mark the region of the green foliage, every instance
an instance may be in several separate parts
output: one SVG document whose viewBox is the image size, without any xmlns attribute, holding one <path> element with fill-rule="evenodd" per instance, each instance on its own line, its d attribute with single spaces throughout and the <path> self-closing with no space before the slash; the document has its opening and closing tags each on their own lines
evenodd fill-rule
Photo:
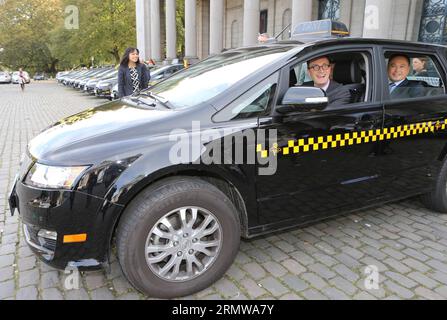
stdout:
<svg viewBox="0 0 447 320">
<path fill-rule="evenodd" d="M 177 45 L 176 43 L 178 56 L 183 57 L 184 55 L 185 50 L 184 46 L 185 40 L 184 42 L 185 32 L 185 1 L 183 0 L 176 0 L 176 18 L 177 40 Z"/>
<path fill-rule="evenodd" d="M 89 65 L 93 56 L 95 64 L 115 64 L 119 62 L 120 56 L 127 46 L 135 46 L 136 42 L 135 11 L 135 0 L 4 0 L 3 6 L 0 3 L 0 48 L 4 48 L 0 55 L 0 64 L 12 69 L 22 67 L 32 72 L 39 71 L 54 72 L 58 69 L 71 68 L 80 65 Z M 65 13 L 65 7 L 75 5 L 79 10 L 79 29 L 67 29 L 65 23 L 70 13 Z"/>
<path fill-rule="evenodd" d="M 49 32 L 53 27 L 61 11 L 58 5 L 59 0 L 5 0 L 0 7 L 0 47 L 4 49 L 0 54 L 0 60 L 2 65 L 12 69 L 17 69 L 21 67 L 32 70 L 43 70 L 48 72 L 57 60 L 52 54 L 48 45 L 49 41 Z"/>
</svg>

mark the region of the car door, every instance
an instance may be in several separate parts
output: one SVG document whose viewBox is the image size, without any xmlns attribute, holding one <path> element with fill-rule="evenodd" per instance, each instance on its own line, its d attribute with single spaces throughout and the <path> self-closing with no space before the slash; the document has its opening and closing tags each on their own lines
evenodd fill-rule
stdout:
<svg viewBox="0 0 447 320">
<path fill-rule="evenodd" d="M 277 161 L 277 172 L 273 175 L 258 175 L 256 183 L 259 219 L 261 224 L 268 224 L 281 221 L 303 222 L 329 216 L 351 208 L 367 206 L 383 196 L 384 189 L 377 169 L 377 154 L 380 143 L 377 139 L 377 134 L 383 126 L 383 106 L 380 100 L 381 89 L 377 90 L 379 78 L 376 72 L 378 68 L 373 47 L 356 48 L 358 54 L 364 54 L 367 59 L 366 64 L 368 72 L 365 77 L 367 83 L 366 101 L 343 105 L 336 108 L 327 108 L 321 111 L 305 111 L 287 115 L 279 115 L 274 113 L 269 117 L 260 118 L 260 129 L 277 131 L 277 150 L 263 150 L 276 153 Z M 302 63 L 313 56 L 306 56 L 286 66 L 282 71 L 281 92 L 284 93 L 290 85 L 291 69 L 294 65 Z M 300 71 L 293 77 L 300 78 Z M 281 94 L 276 104 L 281 102 Z M 318 56 L 328 53 L 320 52 Z"/>
<path fill-rule="evenodd" d="M 382 141 L 380 162 L 381 174 L 388 181 L 387 186 L 390 197 L 403 197 L 429 190 L 432 186 L 445 154 L 447 131 L 447 97 L 445 90 L 446 76 L 442 57 L 434 50 L 390 46 L 383 48 L 381 58 L 384 77 L 383 84 L 388 85 L 387 68 L 387 59 L 391 54 L 404 53 L 411 58 L 424 56 L 430 58 L 430 76 L 424 78 L 409 76 L 408 79 L 412 80 L 423 81 L 430 86 L 424 87 L 419 96 L 404 98 L 395 98 L 390 95 L 388 90 L 384 90 L 384 106 L 385 110 L 384 123 L 384 130 L 387 130 L 388 137 Z"/>
</svg>

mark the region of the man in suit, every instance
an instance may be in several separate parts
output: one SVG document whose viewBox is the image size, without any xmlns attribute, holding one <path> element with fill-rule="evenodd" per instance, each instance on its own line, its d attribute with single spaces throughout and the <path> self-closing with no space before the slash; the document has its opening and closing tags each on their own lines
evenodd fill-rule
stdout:
<svg viewBox="0 0 447 320">
<path fill-rule="evenodd" d="M 424 97 L 424 84 L 419 81 L 408 80 L 407 77 L 410 71 L 410 61 L 409 57 L 403 54 L 395 54 L 390 57 L 388 64 L 389 90 L 391 99 L 400 99 L 420 97 Z"/>
<path fill-rule="evenodd" d="M 313 81 L 303 83 L 303 86 L 312 86 L 320 88 L 325 91 L 329 101 L 329 105 L 332 106 L 347 104 L 351 103 L 351 95 L 350 91 L 346 89 L 343 85 L 335 81 L 330 79 L 333 70 L 333 66 L 327 56 L 322 56 L 311 60 L 307 62 L 309 74 Z"/>
</svg>

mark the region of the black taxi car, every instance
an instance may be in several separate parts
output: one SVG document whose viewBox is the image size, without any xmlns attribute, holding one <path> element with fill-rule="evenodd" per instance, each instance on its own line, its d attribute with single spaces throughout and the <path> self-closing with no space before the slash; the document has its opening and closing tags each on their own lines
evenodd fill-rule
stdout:
<svg viewBox="0 0 447 320">
<path fill-rule="evenodd" d="M 234 49 L 209 58 L 164 80 L 147 91 L 82 112 L 55 123 L 31 141 L 9 199 L 12 212 L 17 208 L 21 216 L 27 242 L 38 256 L 53 267 L 91 269 L 106 266 L 112 246 L 116 242 L 117 255 L 124 274 L 135 287 L 148 295 L 165 298 L 187 295 L 205 288 L 221 277 L 231 265 L 238 251 L 240 239 L 297 226 L 346 212 L 420 194 L 432 210 L 447 212 L 447 96 L 445 90 L 447 67 L 447 52 L 444 46 L 373 39 L 337 38 L 308 41 L 293 40 Z M 428 59 L 430 73 L 423 76 L 409 73 L 408 78 L 424 84 L 419 96 L 393 99 L 388 86 L 387 61 L 393 54 L 404 54 L 410 58 L 423 57 Z M 332 78 L 347 88 L 351 94 L 351 100 L 341 105 L 330 106 L 324 90 L 300 86 L 309 80 L 307 61 L 320 56 L 330 57 L 333 65 Z M 241 161 L 207 162 L 201 157 L 208 152 L 209 157 L 228 155 L 233 161 L 240 145 L 243 151 Z M 185 157 L 178 161 L 179 150 L 184 146 Z"/>
</svg>

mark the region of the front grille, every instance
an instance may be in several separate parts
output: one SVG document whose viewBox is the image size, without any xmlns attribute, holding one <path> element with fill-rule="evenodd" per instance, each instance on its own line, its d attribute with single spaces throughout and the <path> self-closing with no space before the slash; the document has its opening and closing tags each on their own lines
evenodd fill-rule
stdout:
<svg viewBox="0 0 447 320">
<path fill-rule="evenodd" d="M 55 251 L 56 247 L 56 242 L 57 244 L 56 240 L 48 239 L 43 239 L 45 240 L 42 246 L 47 249 L 52 250 L 50 251 Z"/>
</svg>

